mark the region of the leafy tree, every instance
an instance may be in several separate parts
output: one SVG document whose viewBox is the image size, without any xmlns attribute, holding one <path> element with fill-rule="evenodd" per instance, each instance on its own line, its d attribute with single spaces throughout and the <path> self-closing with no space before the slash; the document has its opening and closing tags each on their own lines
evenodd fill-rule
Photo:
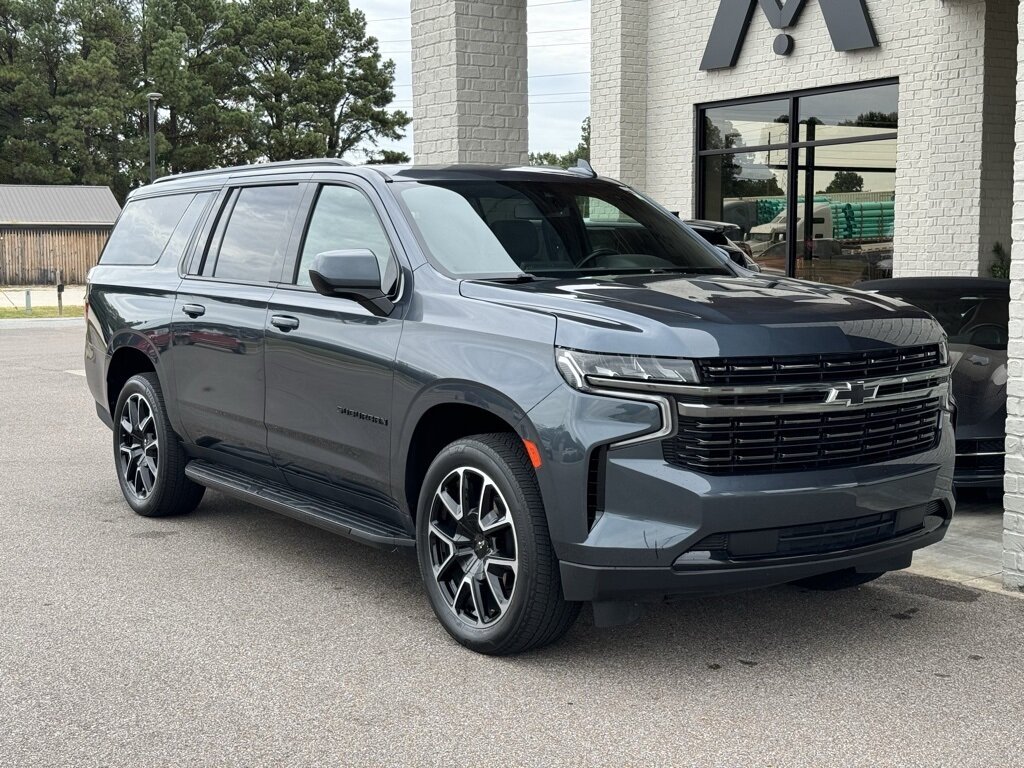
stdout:
<svg viewBox="0 0 1024 768">
<path fill-rule="evenodd" d="M 232 25 L 228 0 L 152 0 L 147 9 L 144 31 L 147 89 L 162 92 L 163 118 L 158 127 L 160 138 L 159 160 L 162 170 L 173 173 L 250 162 L 258 156 L 256 118 L 252 111 L 235 100 L 236 91 L 245 85 L 247 62 L 239 46 L 239 31 Z M 139 102 L 141 107 L 140 120 L 146 121 L 146 106 L 144 94 Z"/>
<path fill-rule="evenodd" d="M 736 153 L 728 153 L 708 158 L 707 162 L 721 162 L 721 199 L 743 197 L 764 197 L 781 196 L 785 194 L 773 172 L 764 178 L 742 177 L 744 168 L 753 168 L 757 166 L 751 153 L 743 153 L 737 143 L 742 134 L 732 129 L 723 134 L 722 130 L 709 120 L 705 121 L 705 147 L 717 149 L 738 149 Z"/>
<path fill-rule="evenodd" d="M 591 145 L 591 119 L 588 117 L 583 120 L 581 127 L 581 138 L 576 148 L 564 154 L 560 155 L 552 152 L 530 153 L 529 158 L 529 165 L 561 167 L 567 168 L 576 166 L 580 159 L 590 160 Z"/>
<path fill-rule="evenodd" d="M 408 154 L 403 151 L 390 150 L 369 151 L 366 152 L 366 163 L 372 165 L 386 165 L 390 164 L 399 165 L 409 163 L 411 159 Z"/>
<path fill-rule="evenodd" d="M 855 172 L 851 171 L 838 171 L 824 191 L 824 194 L 862 192 L 864 187 L 864 178 Z"/>
<path fill-rule="evenodd" d="M 898 112 L 886 113 L 875 111 L 871 111 L 862 114 L 852 121 L 845 121 L 840 124 L 843 126 L 867 127 L 891 130 L 895 131 L 898 127 Z"/>
<path fill-rule="evenodd" d="M 240 49 L 249 66 L 245 83 L 236 91 L 241 102 L 251 106 L 258 119 L 256 145 L 270 161 L 313 156 L 339 156 L 368 141 L 374 145 L 379 138 L 398 139 L 411 120 L 403 111 L 388 111 L 387 106 L 393 99 L 394 62 L 381 60 L 376 38 L 366 36 L 366 20 L 361 11 L 351 9 L 348 0 L 252 0 L 248 3 L 233 5 L 241 32 Z"/>
<path fill-rule="evenodd" d="M 365 18 L 344 0 L 0 0 L 0 183 L 91 183 L 111 185 L 119 199 L 148 178 L 148 91 L 162 92 L 157 127 L 158 167 L 167 173 L 268 159 L 340 155 L 360 148 L 373 158 L 378 139 L 400 139 L 410 117 L 387 108 L 393 99 L 394 63 L 381 58 L 376 39 L 366 36 Z M 403 162 L 402 153 L 384 152 L 378 156 L 390 162 Z"/>
</svg>

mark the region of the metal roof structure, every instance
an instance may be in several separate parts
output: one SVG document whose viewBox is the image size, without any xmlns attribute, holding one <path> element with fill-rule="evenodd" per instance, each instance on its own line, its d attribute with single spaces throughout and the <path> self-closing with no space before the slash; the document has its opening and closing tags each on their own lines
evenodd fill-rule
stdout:
<svg viewBox="0 0 1024 768">
<path fill-rule="evenodd" d="M 0 225 L 35 226 L 111 226 L 120 212 L 120 208 L 110 188 L 99 186 L 55 185 L 0 185 Z"/>
</svg>

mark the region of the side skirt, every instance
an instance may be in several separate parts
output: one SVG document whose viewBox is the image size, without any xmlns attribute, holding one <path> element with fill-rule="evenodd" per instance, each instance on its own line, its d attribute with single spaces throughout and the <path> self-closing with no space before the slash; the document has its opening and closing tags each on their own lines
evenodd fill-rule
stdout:
<svg viewBox="0 0 1024 768">
<path fill-rule="evenodd" d="M 200 460 L 193 460 L 186 465 L 185 474 L 193 482 L 253 504 L 360 542 L 381 548 L 414 547 L 415 541 L 408 532 L 390 524 L 349 509 L 328 500 L 301 493 L 285 485 L 257 479 L 238 471 Z"/>
</svg>

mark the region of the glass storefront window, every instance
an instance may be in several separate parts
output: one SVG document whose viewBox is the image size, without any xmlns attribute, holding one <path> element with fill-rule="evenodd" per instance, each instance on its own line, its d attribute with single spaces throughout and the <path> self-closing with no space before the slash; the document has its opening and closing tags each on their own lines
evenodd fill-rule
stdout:
<svg viewBox="0 0 1024 768">
<path fill-rule="evenodd" d="M 776 96 L 756 104 L 710 108 L 699 112 L 705 130 L 699 152 L 699 217 L 736 224 L 763 272 L 841 285 L 891 275 L 895 210 L 896 138 L 898 86 L 893 83 L 821 93 L 800 94 L 781 100 Z M 786 133 L 786 143 L 770 147 L 719 141 L 720 133 L 711 132 L 712 144 L 706 143 L 708 125 L 720 124 L 724 115 L 787 114 L 792 106 L 804 119 L 797 137 Z"/>
<path fill-rule="evenodd" d="M 789 102 L 785 100 L 750 103 L 704 110 L 704 141 L 706 149 L 728 149 L 736 147 L 753 147 L 773 145 L 785 145 L 789 140 Z"/>
<path fill-rule="evenodd" d="M 800 128 L 800 141 L 814 141 L 859 139 L 872 135 L 896 132 L 898 121 L 898 85 L 892 84 L 881 86 L 821 94 L 798 99 L 798 109 Z"/>
</svg>

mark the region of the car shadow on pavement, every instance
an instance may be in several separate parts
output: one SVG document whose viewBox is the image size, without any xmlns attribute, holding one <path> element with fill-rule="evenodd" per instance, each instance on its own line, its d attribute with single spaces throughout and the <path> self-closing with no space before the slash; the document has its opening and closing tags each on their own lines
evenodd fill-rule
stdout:
<svg viewBox="0 0 1024 768">
<path fill-rule="evenodd" d="M 718 671 L 801 666 L 869 664 L 883 654 L 890 664 L 920 664 L 923 657 L 951 651 L 966 659 L 986 653 L 971 646 L 969 637 L 981 621 L 978 600 L 1006 600 L 951 583 L 896 572 L 866 586 L 838 592 L 817 592 L 788 585 L 744 593 L 647 605 L 639 622 L 623 627 L 597 629 L 586 605 L 575 627 L 556 645 L 499 662 L 588 674 L 614 670 L 626 663 L 635 671 L 696 675 L 705 680 Z M 352 610 L 385 602 L 385 611 L 423 623 L 423 642 L 433 648 L 452 651 L 458 648 L 434 619 L 423 593 L 416 560 L 409 552 L 374 549 L 211 492 L 196 511 L 176 524 L 200 537 L 217 536 L 219 546 L 234 549 L 239 557 L 250 547 L 259 557 L 260 567 L 305 583 L 309 599 L 329 602 L 317 609 L 329 616 L 332 600 Z M 958 646 L 957 634 L 964 634 L 963 647 Z"/>
</svg>

